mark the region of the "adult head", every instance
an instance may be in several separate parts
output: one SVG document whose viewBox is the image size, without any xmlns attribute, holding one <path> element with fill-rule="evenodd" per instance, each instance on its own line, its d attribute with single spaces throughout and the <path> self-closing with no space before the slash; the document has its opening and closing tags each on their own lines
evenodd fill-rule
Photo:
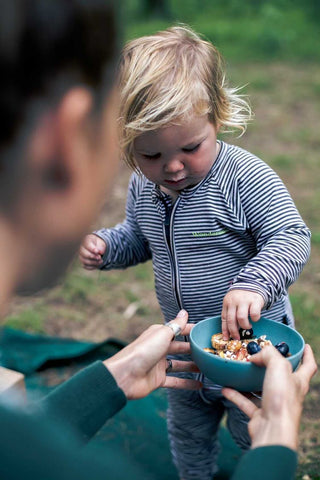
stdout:
<svg viewBox="0 0 320 480">
<path fill-rule="evenodd" d="M 105 193 L 112 180 L 117 157 L 115 120 L 116 104 L 113 86 L 115 61 L 118 51 L 118 38 L 114 2 L 103 0 L 1 0 L 0 32 L 0 65 L 1 69 L 0 108 L 2 130 L 0 134 L 0 252 L 2 264 L 7 261 L 9 265 L 5 290 L 33 291 L 41 287 L 50 285 L 64 269 L 80 240 L 94 219 Z"/>
</svg>

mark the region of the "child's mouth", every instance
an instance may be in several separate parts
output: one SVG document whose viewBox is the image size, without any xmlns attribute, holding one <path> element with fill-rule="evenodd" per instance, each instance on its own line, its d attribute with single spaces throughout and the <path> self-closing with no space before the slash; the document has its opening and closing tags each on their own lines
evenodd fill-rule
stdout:
<svg viewBox="0 0 320 480">
<path fill-rule="evenodd" d="M 170 185 L 179 185 L 183 183 L 186 179 L 186 177 L 183 178 L 178 180 L 165 180 L 165 184 L 166 183 Z"/>
</svg>

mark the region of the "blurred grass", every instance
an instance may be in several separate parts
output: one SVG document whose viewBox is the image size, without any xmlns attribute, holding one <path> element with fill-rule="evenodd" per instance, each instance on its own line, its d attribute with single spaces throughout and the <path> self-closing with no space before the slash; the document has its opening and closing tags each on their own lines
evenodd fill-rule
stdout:
<svg viewBox="0 0 320 480">
<path fill-rule="evenodd" d="M 38 304 L 37 306 L 35 305 L 31 308 L 29 308 L 13 315 L 8 316 L 6 320 L 6 325 L 11 328 L 29 331 L 42 334 L 45 333 L 44 321 L 46 317 L 47 313 L 45 309 L 42 305 Z"/>
</svg>

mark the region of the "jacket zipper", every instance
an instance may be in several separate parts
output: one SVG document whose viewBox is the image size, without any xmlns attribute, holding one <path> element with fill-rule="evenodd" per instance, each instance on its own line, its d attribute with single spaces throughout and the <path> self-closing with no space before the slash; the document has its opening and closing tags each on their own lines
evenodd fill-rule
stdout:
<svg viewBox="0 0 320 480">
<path fill-rule="evenodd" d="M 164 234 L 167 248 L 169 255 L 170 262 L 172 270 L 172 280 L 173 292 L 179 308 L 180 309 L 182 308 L 181 295 L 178 272 L 179 272 L 177 260 L 175 253 L 173 238 L 173 221 L 175 212 L 177 208 L 179 201 L 179 197 L 175 203 L 172 209 L 170 210 L 164 201 L 165 211 Z"/>
</svg>

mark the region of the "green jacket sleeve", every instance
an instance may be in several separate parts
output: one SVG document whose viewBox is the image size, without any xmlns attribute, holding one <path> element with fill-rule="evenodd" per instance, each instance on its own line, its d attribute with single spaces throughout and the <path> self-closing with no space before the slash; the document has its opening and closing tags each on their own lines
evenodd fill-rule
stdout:
<svg viewBox="0 0 320 480">
<path fill-rule="evenodd" d="M 296 452 L 288 448 L 281 446 L 267 446 L 250 450 L 242 457 L 232 477 L 232 480 L 244 480 L 252 478 L 259 478 L 259 480 L 294 480 L 297 466 L 297 456 Z"/>
<path fill-rule="evenodd" d="M 32 410 L 22 405 L 12 395 L 0 400 L 0 458 L 0 480 L 124 480 L 131 478 L 149 480 L 149 476 L 137 465 L 129 459 L 124 459 L 120 452 L 114 451 L 111 459 L 102 455 L 101 451 L 88 448 L 83 446 L 75 432 L 60 421 L 53 421 L 42 409 Z"/>
<path fill-rule="evenodd" d="M 82 370 L 67 381 L 55 388 L 53 392 L 40 401 L 40 405 L 46 417 L 53 421 L 63 423 L 66 429 L 72 429 L 76 431 L 77 436 L 81 438 L 83 442 L 87 441 L 103 426 L 105 422 L 122 408 L 123 408 L 127 400 L 123 392 L 118 386 L 113 377 L 101 361 L 97 361 L 88 367 Z"/>
<path fill-rule="evenodd" d="M 38 404 L 38 408 L 26 409 L 16 404 L 12 398 L 4 399 L 0 407 L 0 441 L 1 449 L 0 478 L 14 480 L 77 480 L 123 480 L 129 478 L 142 478 L 146 480 L 155 480 L 144 470 L 143 465 L 135 464 L 114 452 L 112 462 L 108 461 L 100 456 L 96 456 L 86 448 L 80 448 L 79 432 L 82 440 L 88 439 L 114 414 L 126 403 L 126 398 L 111 375 L 101 362 L 96 362 L 63 384 Z M 254 449 L 244 455 L 240 462 L 231 480 L 245 480 L 256 476 L 261 480 L 293 480 L 297 462 L 296 453 L 287 448 L 279 446 L 272 446 Z"/>
</svg>

